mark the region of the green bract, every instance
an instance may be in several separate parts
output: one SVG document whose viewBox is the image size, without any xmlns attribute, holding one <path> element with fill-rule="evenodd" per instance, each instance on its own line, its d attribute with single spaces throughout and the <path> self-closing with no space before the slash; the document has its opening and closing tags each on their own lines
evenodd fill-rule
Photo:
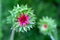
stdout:
<svg viewBox="0 0 60 40">
<path fill-rule="evenodd" d="M 9 22 L 6 23 L 9 23 L 13 25 L 12 29 L 17 30 L 15 31 L 20 31 L 24 32 L 25 31 L 30 30 L 31 27 L 32 29 L 35 22 L 35 15 L 33 14 L 33 10 L 31 8 L 27 8 L 27 5 L 24 6 L 24 5 L 19 6 L 18 4 L 16 8 L 14 5 L 14 9 L 11 11 L 9 11 L 11 15 L 7 17 L 7 21 Z M 29 24 L 27 24 L 26 27 L 22 26 L 20 26 L 18 21 L 17 20 L 18 18 L 22 13 L 27 14 L 28 14 L 30 18 L 29 22 L 31 23 Z"/>
<path fill-rule="evenodd" d="M 51 18 L 45 17 L 42 18 L 44 19 L 40 19 L 39 26 L 40 31 L 44 34 L 46 35 L 47 34 L 52 32 L 56 29 L 56 25 L 55 21 Z"/>
</svg>

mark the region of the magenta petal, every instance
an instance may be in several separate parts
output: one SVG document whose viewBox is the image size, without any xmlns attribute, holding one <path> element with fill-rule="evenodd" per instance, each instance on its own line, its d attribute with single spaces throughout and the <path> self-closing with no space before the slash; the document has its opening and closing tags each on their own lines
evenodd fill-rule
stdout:
<svg viewBox="0 0 60 40">
<path fill-rule="evenodd" d="M 30 19 L 31 18 L 27 15 L 26 17 L 28 21 Z"/>
<path fill-rule="evenodd" d="M 26 23 L 23 23 L 23 25 L 26 25 Z"/>
<path fill-rule="evenodd" d="M 24 24 L 21 23 L 18 25 L 22 26 Z"/>
<path fill-rule="evenodd" d="M 47 28 L 47 24 L 44 24 L 44 28 Z"/>
<path fill-rule="evenodd" d="M 20 21 L 20 26 L 23 26 L 29 24 L 29 22 L 30 16 L 23 14 L 22 13 L 18 19 L 19 23 Z"/>
</svg>

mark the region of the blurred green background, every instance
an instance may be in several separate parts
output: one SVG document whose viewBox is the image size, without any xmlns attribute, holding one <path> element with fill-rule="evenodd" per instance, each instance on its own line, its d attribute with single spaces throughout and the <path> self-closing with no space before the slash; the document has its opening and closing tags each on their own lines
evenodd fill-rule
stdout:
<svg viewBox="0 0 60 40">
<path fill-rule="evenodd" d="M 51 17 L 56 20 L 57 26 L 58 37 L 59 39 L 60 40 L 60 0 L 0 0 L 0 40 L 10 40 L 11 31 L 11 27 L 12 25 L 11 24 L 7 24 L 7 22 L 6 17 L 10 15 L 10 12 L 9 14 L 8 10 L 12 10 L 14 5 L 15 7 L 17 4 L 22 5 L 23 3 L 23 5 L 27 4 L 29 8 L 30 6 L 34 11 L 34 13 L 36 16 L 37 17 L 36 22 L 38 22 L 39 18 L 43 18 L 41 17 L 46 16 Z M 38 24 L 36 23 L 34 28 L 27 32 L 22 33 L 20 32 L 15 32 L 14 39 L 15 40 L 51 40 L 49 36 L 48 35 L 44 35 L 40 33 L 38 28 Z"/>
</svg>

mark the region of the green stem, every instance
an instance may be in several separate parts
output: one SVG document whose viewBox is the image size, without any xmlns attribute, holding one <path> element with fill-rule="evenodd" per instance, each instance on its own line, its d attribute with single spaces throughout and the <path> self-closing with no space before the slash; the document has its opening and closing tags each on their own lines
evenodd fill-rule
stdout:
<svg viewBox="0 0 60 40">
<path fill-rule="evenodd" d="M 55 40 L 52 34 L 51 33 L 47 34 L 50 36 L 51 40 Z"/>
<path fill-rule="evenodd" d="M 55 40 L 58 40 L 57 30 L 53 31 L 54 36 Z"/>
<path fill-rule="evenodd" d="M 10 40 L 14 40 L 14 36 L 15 30 L 13 28 L 11 35 Z"/>
<path fill-rule="evenodd" d="M 48 35 L 50 36 L 51 40 L 58 40 L 57 31 L 58 30 L 54 30 L 51 34 L 51 31 Z"/>
</svg>

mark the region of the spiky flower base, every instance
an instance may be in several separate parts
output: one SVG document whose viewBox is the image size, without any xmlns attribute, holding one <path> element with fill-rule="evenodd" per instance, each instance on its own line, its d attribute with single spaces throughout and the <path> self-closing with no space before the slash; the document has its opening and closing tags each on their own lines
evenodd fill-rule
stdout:
<svg viewBox="0 0 60 40">
<path fill-rule="evenodd" d="M 29 30 L 30 30 L 31 27 L 32 29 L 35 22 L 35 15 L 33 14 L 33 10 L 30 9 L 32 8 L 27 8 L 27 5 L 24 6 L 24 5 L 19 6 L 18 4 L 17 7 L 13 7 L 15 8 L 11 11 L 8 11 L 12 14 L 11 15 L 7 17 L 8 24 L 9 23 L 10 23 L 14 26 L 11 28 L 17 31 L 21 31 L 23 32 Z"/>
<path fill-rule="evenodd" d="M 52 32 L 56 29 L 56 25 L 55 21 L 51 18 L 45 17 L 44 16 L 42 20 L 41 18 L 39 24 L 39 28 L 41 32 L 41 33 L 45 34 L 45 35 Z"/>
</svg>

